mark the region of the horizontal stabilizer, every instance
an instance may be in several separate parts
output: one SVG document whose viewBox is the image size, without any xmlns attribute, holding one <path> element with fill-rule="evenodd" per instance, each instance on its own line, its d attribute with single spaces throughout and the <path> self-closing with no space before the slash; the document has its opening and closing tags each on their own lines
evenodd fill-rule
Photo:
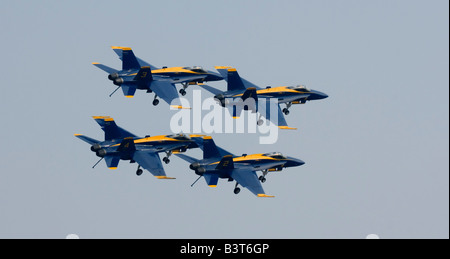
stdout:
<svg viewBox="0 0 450 259">
<path fill-rule="evenodd" d="M 128 82 L 124 83 L 121 86 L 124 96 L 128 98 L 133 98 L 135 93 L 137 89 L 135 84 L 127 83 Z"/>
<path fill-rule="evenodd" d="M 104 157 L 107 167 L 110 169 L 117 169 L 120 159 L 120 156 L 106 156 Z"/>
<path fill-rule="evenodd" d="M 210 173 L 206 173 L 202 175 L 204 176 L 204 177 L 208 186 L 211 187 L 217 187 L 219 177 L 218 174 Z"/>
</svg>

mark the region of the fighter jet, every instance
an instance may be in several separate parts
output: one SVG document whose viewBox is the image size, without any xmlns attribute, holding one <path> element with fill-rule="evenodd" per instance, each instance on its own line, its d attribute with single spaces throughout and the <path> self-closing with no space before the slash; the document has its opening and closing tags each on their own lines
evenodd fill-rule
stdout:
<svg viewBox="0 0 450 259">
<path fill-rule="evenodd" d="M 111 96 L 121 87 L 125 97 L 132 98 L 137 89 L 144 90 L 148 93 L 154 92 L 155 96 L 153 102 L 155 106 L 159 104 L 159 97 L 174 107 L 179 108 L 183 108 L 178 98 L 179 97 L 176 89 L 175 84 L 179 83 L 184 86 L 179 92 L 184 96 L 186 93 L 185 89 L 190 85 L 199 84 L 209 81 L 215 81 L 223 79 L 221 75 L 212 71 L 208 71 L 199 66 L 189 67 L 164 67 L 160 69 L 150 64 L 135 56 L 131 48 L 127 47 L 113 46 L 112 48 L 122 61 L 122 69 L 118 70 L 93 61 L 92 64 L 108 73 L 108 79 L 112 81 L 117 87 L 110 95 Z"/>
<path fill-rule="evenodd" d="M 147 170 L 158 179 L 174 179 L 176 178 L 167 177 L 158 154 L 163 152 L 167 155 L 162 159 L 167 165 L 170 161 L 169 158 L 172 154 L 177 153 L 184 152 L 189 149 L 199 147 L 194 140 L 205 135 L 196 135 L 174 134 L 168 135 L 139 137 L 120 127 L 115 123 L 114 119 L 108 116 L 93 116 L 94 120 L 100 125 L 105 134 L 104 141 L 100 141 L 80 134 L 75 134 L 75 136 L 91 145 L 91 151 L 95 153 L 101 159 L 92 167 L 94 168 L 100 161 L 104 159 L 109 169 L 117 169 L 120 160 L 128 160 L 132 163 L 138 163 L 136 174 L 140 176 L 143 172 L 141 167 Z"/>
<path fill-rule="evenodd" d="M 207 185 L 211 187 L 217 187 L 219 178 L 228 179 L 228 181 L 236 181 L 234 192 L 237 195 L 240 191 L 239 185 L 246 188 L 258 197 L 275 197 L 265 194 L 261 184 L 265 182 L 268 172 L 280 171 L 284 168 L 300 166 L 304 164 L 303 160 L 285 156 L 278 152 L 259 154 L 236 156 L 229 152 L 217 146 L 209 135 L 202 138 L 196 138 L 195 140 L 199 146 L 203 151 L 203 159 L 198 159 L 182 154 L 175 155 L 190 163 L 190 169 L 194 171 L 199 176 L 192 186 L 202 177 L 206 180 Z M 258 177 L 256 171 L 262 171 L 262 174 Z"/>
<path fill-rule="evenodd" d="M 264 122 L 260 119 L 263 116 L 282 129 L 297 129 L 288 126 L 284 116 L 290 113 L 289 108 L 294 104 L 303 104 L 308 101 L 324 99 L 328 97 L 328 95 L 322 92 L 310 89 L 302 85 L 292 86 L 285 86 L 261 88 L 246 80 L 240 77 L 236 69 L 231 67 L 215 67 L 227 82 L 227 91 L 223 92 L 217 89 L 207 85 L 201 85 L 199 86 L 214 94 L 214 99 L 223 107 L 233 107 L 233 117 L 238 118 L 242 110 L 250 110 L 254 112 L 258 112 L 258 99 L 265 99 L 267 104 L 269 99 L 273 98 L 277 100 L 278 106 L 278 120 L 272 119 L 276 116 L 270 116 L 269 105 L 266 105 L 266 110 L 263 111 L 257 123 L 260 125 Z M 246 100 L 250 98 L 254 100 L 253 107 L 248 107 L 248 105 L 244 105 Z M 283 103 L 287 105 L 282 110 L 279 105 Z"/>
</svg>

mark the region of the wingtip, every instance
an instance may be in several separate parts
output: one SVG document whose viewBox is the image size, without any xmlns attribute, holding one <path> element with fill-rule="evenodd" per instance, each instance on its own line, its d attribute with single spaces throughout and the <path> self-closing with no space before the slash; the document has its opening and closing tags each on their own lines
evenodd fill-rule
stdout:
<svg viewBox="0 0 450 259">
<path fill-rule="evenodd" d="M 216 70 L 221 69 L 228 69 L 233 67 L 229 66 L 215 66 L 215 69 L 218 69 Z"/>
<path fill-rule="evenodd" d="M 263 194 L 257 194 L 258 197 L 265 197 L 270 198 L 274 198 L 275 196 Z"/>
<path fill-rule="evenodd" d="M 105 121 L 114 121 L 114 119 L 109 116 L 92 116 L 93 119 L 98 120 L 96 119 L 101 119 Z"/>
<path fill-rule="evenodd" d="M 130 47 L 116 46 L 111 46 L 112 49 L 116 49 L 127 50 L 131 50 L 131 48 Z"/>
<path fill-rule="evenodd" d="M 75 137 L 82 136 L 82 134 L 74 134 Z"/>
<path fill-rule="evenodd" d="M 290 127 L 286 126 L 278 126 L 278 128 L 283 129 L 293 130 L 297 130 L 297 128 Z"/>
<path fill-rule="evenodd" d="M 180 105 L 170 105 L 171 108 L 176 109 L 192 109 L 189 107 L 184 107 Z"/>
<path fill-rule="evenodd" d="M 158 179 L 177 179 L 173 177 L 161 176 L 154 176 Z"/>
</svg>

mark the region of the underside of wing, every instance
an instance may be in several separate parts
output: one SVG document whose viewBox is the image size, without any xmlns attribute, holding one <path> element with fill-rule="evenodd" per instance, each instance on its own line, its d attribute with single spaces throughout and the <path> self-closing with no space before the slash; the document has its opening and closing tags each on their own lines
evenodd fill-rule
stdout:
<svg viewBox="0 0 450 259">
<path fill-rule="evenodd" d="M 231 177 L 235 180 L 242 186 L 246 188 L 254 194 L 259 197 L 274 197 L 272 196 L 266 195 L 258 178 L 255 171 L 250 170 L 252 169 L 242 168 L 237 168 L 239 169 L 234 169 L 231 174 Z"/>
<path fill-rule="evenodd" d="M 202 88 L 215 95 L 220 94 L 224 93 L 220 90 L 215 88 L 208 85 L 198 85 Z"/>
<path fill-rule="evenodd" d="M 175 155 L 188 162 L 191 163 L 197 162 L 200 159 L 196 159 L 187 155 L 183 154 L 175 154 Z"/>
<path fill-rule="evenodd" d="M 137 162 L 140 166 L 147 170 L 153 175 L 159 179 L 173 179 L 175 178 L 170 178 L 166 176 L 165 172 L 163 167 L 159 156 L 158 153 L 152 152 L 140 151 L 136 151 L 133 157 L 133 160 Z"/>
<path fill-rule="evenodd" d="M 170 105 L 177 108 L 184 108 L 186 107 L 182 107 L 179 97 L 178 93 L 174 84 L 169 81 L 163 80 L 156 80 L 151 82 L 150 88 L 154 91 L 156 95 L 162 99 Z"/>
<path fill-rule="evenodd" d="M 117 70 L 102 64 L 95 62 L 92 63 L 92 64 L 97 67 L 106 72 L 110 74 L 112 73 L 116 73 L 119 71 Z"/>
<path fill-rule="evenodd" d="M 192 76 L 182 77 L 178 79 L 172 79 L 172 83 L 176 84 L 177 83 L 194 82 L 198 81 L 202 81 L 208 76 L 204 75 L 195 75 L 197 76 Z"/>
<path fill-rule="evenodd" d="M 260 111 L 262 116 L 264 117 L 279 128 L 282 129 L 287 129 L 296 130 L 296 128 L 290 127 L 288 125 L 286 121 L 283 113 L 279 105 L 275 102 L 269 102 L 269 99 L 265 99 L 268 101 L 264 103 L 266 106 L 264 110 L 262 108 Z"/>
</svg>

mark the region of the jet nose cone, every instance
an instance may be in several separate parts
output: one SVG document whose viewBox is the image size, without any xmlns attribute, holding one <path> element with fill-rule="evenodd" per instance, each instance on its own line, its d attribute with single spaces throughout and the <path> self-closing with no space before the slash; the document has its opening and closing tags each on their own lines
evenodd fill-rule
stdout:
<svg viewBox="0 0 450 259">
<path fill-rule="evenodd" d="M 324 99 L 329 97 L 328 95 L 322 92 L 314 90 L 316 91 L 313 92 L 317 95 L 317 99 Z"/>
<path fill-rule="evenodd" d="M 290 162 L 291 166 L 300 166 L 304 164 L 306 163 L 300 159 L 295 158 L 291 157 L 289 157 Z"/>
<path fill-rule="evenodd" d="M 297 161 L 295 161 L 298 167 L 299 166 L 306 164 L 305 163 L 305 162 L 299 159 L 294 159 Z"/>
</svg>

